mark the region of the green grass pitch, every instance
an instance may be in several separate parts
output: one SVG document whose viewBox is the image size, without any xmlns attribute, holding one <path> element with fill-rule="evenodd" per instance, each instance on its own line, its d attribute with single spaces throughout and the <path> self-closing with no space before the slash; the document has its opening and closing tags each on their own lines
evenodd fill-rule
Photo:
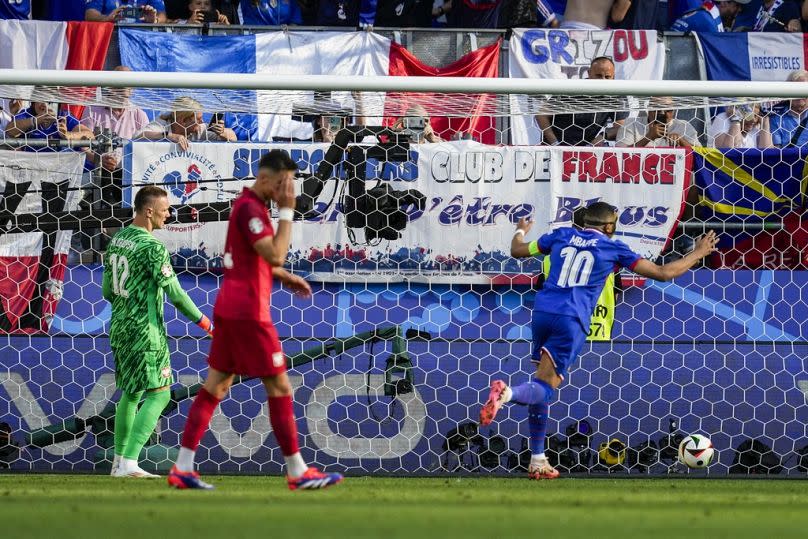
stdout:
<svg viewBox="0 0 808 539">
<path fill-rule="evenodd" d="M 3 536 L 18 538 L 123 538 L 170 539 L 187 537 L 233 539 L 243 537 L 282 539 L 291 537 L 402 538 L 587 538 L 640 538 L 661 539 L 671 537 L 783 539 L 808 536 L 808 482 L 797 480 L 633 479 L 563 479 L 537 483 L 520 478 L 348 478 L 343 484 L 323 492 L 289 492 L 280 477 L 208 477 L 218 488 L 213 492 L 170 491 L 163 480 L 123 480 L 104 476 L 0 474 L 0 528 Z"/>
</svg>

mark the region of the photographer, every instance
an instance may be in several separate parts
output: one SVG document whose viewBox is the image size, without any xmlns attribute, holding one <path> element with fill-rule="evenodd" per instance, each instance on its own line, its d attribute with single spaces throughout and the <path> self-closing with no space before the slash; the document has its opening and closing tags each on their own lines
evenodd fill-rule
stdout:
<svg viewBox="0 0 808 539">
<path fill-rule="evenodd" d="M 761 114 L 760 104 L 727 107 L 725 111 L 715 116 L 711 123 L 708 136 L 712 146 L 719 148 L 768 148 L 773 147 L 769 116 Z"/>
<path fill-rule="evenodd" d="M 141 22 L 149 24 L 166 23 L 164 0 L 87 0 L 85 12 L 85 20 L 100 22 L 121 22 L 132 23 Z"/>
<path fill-rule="evenodd" d="M 224 25 L 230 25 L 231 23 L 228 17 L 218 10 L 213 9 L 213 5 L 212 0 L 190 0 L 187 5 L 187 19 L 183 22 L 186 24 L 197 24 L 212 23 Z"/>
</svg>

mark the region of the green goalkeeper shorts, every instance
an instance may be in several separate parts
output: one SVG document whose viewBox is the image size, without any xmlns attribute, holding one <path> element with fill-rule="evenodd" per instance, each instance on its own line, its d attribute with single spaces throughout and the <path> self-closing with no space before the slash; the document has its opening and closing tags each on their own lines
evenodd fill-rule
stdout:
<svg viewBox="0 0 808 539">
<path fill-rule="evenodd" d="M 118 389 L 129 393 L 133 393 L 162 387 L 173 384 L 173 378 L 168 349 L 119 353 L 114 350 L 116 385 Z"/>
</svg>

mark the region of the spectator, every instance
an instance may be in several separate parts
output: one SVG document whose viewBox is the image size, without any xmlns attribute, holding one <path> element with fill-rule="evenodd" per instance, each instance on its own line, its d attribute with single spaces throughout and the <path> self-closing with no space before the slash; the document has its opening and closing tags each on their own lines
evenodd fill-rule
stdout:
<svg viewBox="0 0 808 539">
<path fill-rule="evenodd" d="M 772 32 L 801 32 L 802 28 L 801 23 L 801 10 L 800 6 L 790 0 L 764 0 L 763 4 L 759 10 L 753 28 L 754 31 Z"/>
<path fill-rule="evenodd" d="M 212 0 L 190 0 L 186 7 L 186 18 L 183 22 L 186 24 L 199 24 L 210 23 L 226 25 L 231 25 L 228 16 L 213 8 L 213 4 Z"/>
<path fill-rule="evenodd" d="M 59 113 L 59 103 L 32 102 L 30 106 L 15 115 L 12 121 L 7 124 L 5 132 L 8 137 L 13 138 L 42 139 L 56 138 L 68 140 L 93 139 L 93 133 L 81 124 L 75 117 L 68 113 Z"/>
<path fill-rule="evenodd" d="M 14 99 L 0 99 L 0 137 L 5 137 L 5 130 L 7 126 L 24 107 L 24 103 L 22 100 Z"/>
<path fill-rule="evenodd" d="M 317 12 L 317 24 L 324 26 L 342 26 L 355 27 L 359 25 L 360 0 L 320 0 Z"/>
<path fill-rule="evenodd" d="M 240 0 L 240 6 L 241 18 L 244 25 L 268 25 L 272 26 L 291 25 L 299 25 L 303 23 L 301 10 L 296 0 Z"/>
<path fill-rule="evenodd" d="M 770 123 L 773 145 L 780 147 L 796 146 L 801 147 L 808 144 L 808 132 L 806 128 L 808 121 L 808 99 L 801 98 L 787 101 L 780 105 L 775 107 L 770 116 Z M 792 72 L 786 80 L 792 82 L 808 82 L 808 71 L 800 70 Z"/>
<path fill-rule="evenodd" d="M 499 23 L 499 16 L 504 0 L 448 0 L 441 6 L 433 10 L 433 17 L 437 18 L 446 13 L 448 28 L 479 28 L 490 29 L 497 28 Z"/>
<path fill-rule="evenodd" d="M 739 32 L 746 32 L 751 31 L 757 18 L 757 15 L 763 3 L 763 0 L 750 0 L 750 2 L 744 6 L 744 9 L 736 17 L 732 31 Z"/>
<path fill-rule="evenodd" d="M 89 21 L 110 22 L 125 22 L 166 23 L 165 6 L 163 0 L 87 0 L 85 14 L 85 20 Z"/>
<path fill-rule="evenodd" d="M 66 21 L 81 21 L 85 20 L 86 4 L 86 0 L 48 0 L 45 2 L 34 2 L 32 17 L 37 20 Z"/>
<path fill-rule="evenodd" d="M 751 0 L 736 0 L 732 1 L 720 1 L 716 3 L 709 1 L 705 2 L 699 7 L 684 14 L 671 25 L 671 30 L 678 32 L 718 32 L 731 31 L 734 26 L 735 19 L 742 10 L 744 5 L 748 4 Z"/>
<path fill-rule="evenodd" d="M 536 3 L 538 17 L 538 21 L 541 26 L 553 28 L 558 27 L 566 9 L 566 0 L 537 0 Z"/>
<path fill-rule="evenodd" d="M 619 130 L 617 137 L 617 146 L 626 147 L 630 146 L 639 147 L 690 147 L 698 144 L 698 135 L 693 127 L 687 122 L 675 118 L 675 112 L 671 107 L 663 110 L 651 110 L 642 116 L 628 119 Z M 652 98 L 652 105 L 659 106 L 671 106 L 673 101 L 669 98 Z"/>
<path fill-rule="evenodd" d="M 389 27 L 400 28 L 421 26 L 424 21 L 430 19 L 432 10 L 433 0 L 377 0 L 375 19 L 373 24 L 377 27 Z"/>
<path fill-rule="evenodd" d="M 0 0 L 0 20 L 7 19 L 17 19 L 24 20 L 31 19 L 31 0 Z"/>
<path fill-rule="evenodd" d="M 188 5 L 190 0 L 164 0 L 166 11 L 166 17 L 169 22 L 177 22 L 183 20 L 187 20 L 191 14 Z M 228 19 L 228 24 L 240 24 L 238 13 L 238 8 L 239 0 L 211 0 L 211 10 L 215 10 Z"/>
<path fill-rule="evenodd" d="M 770 121 L 768 115 L 761 115 L 761 109 L 759 104 L 730 107 L 713 118 L 708 134 L 711 145 L 720 148 L 768 148 L 773 147 L 772 137 L 770 129 Z"/>
<path fill-rule="evenodd" d="M 394 130 L 399 130 L 408 129 L 414 133 L 410 138 L 411 142 L 416 143 L 434 143 L 443 142 L 443 139 L 435 133 L 431 125 L 429 116 L 426 110 L 422 105 L 416 104 L 409 107 L 405 112 L 404 116 L 398 119 L 390 128 Z"/>
<path fill-rule="evenodd" d="M 624 15 L 630 0 L 568 0 L 563 22 L 562 21 L 559 28 L 568 29 L 601 30 L 606 28 L 609 17 L 616 18 L 612 13 L 616 15 L 621 11 Z M 618 17 L 622 20 L 622 15 Z"/>
<path fill-rule="evenodd" d="M 85 107 L 81 122 L 85 127 L 94 133 L 98 130 L 108 130 L 115 135 L 124 139 L 131 139 L 149 123 L 148 117 L 144 111 L 130 105 L 131 88 L 108 88 L 103 90 L 105 99 L 117 101 L 118 107 L 102 106 L 91 106 Z M 123 151 L 119 148 L 113 152 L 100 155 L 94 152 L 88 157 L 96 166 L 101 165 L 105 171 L 115 171 L 120 169 Z M 117 66 L 113 71 L 125 72 L 132 70 L 125 66 Z"/>
<path fill-rule="evenodd" d="M 583 113 L 557 114 L 553 116 L 537 116 L 537 122 L 541 129 L 544 143 L 553 145 L 557 144 L 575 146 L 599 145 L 605 140 L 614 140 L 619 127 L 627 117 L 626 113 L 616 112 L 603 112 L 599 113 Z M 615 71 L 614 61 L 607 57 L 599 57 L 592 60 L 588 73 L 588 78 L 610 80 L 614 79 Z"/>
<path fill-rule="evenodd" d="M 202 120 L 202 108 L 199 102 L 189 97 L 179 97 L 172 102 L 174 111 L 163 114 L 156 120 L 146 125 L 140 133 L 136 134 L 135 138 L 150 140 L 166 140 L 176 143 L 183 151 L 187 150 L 191 141 L 236 141 L 237 138 L 233 130 L 225 127 L 221 116 L 212 119 L 206 128 Z"/>
<path fill-rule="evenodd" d="M 760 104 L 756 104 L 733 107 L 729 107 L 714 118 L 707 133 L 709 145 L 718 148 L 769 148 L 773 147 L 769 116 L 760 114 Z"/>
<path fill-rule="evenodd" d="M 657 0 L 629 0 L 626 2 L 615 2 L 610 13 L 610 28 L 631 30 L 636 29 L 646 29 L 650 30 L 657 29 L 658 23 L 662 18 L 662 11 L 666 8 L 666 4 L 662 3 Z"/>
</svg>

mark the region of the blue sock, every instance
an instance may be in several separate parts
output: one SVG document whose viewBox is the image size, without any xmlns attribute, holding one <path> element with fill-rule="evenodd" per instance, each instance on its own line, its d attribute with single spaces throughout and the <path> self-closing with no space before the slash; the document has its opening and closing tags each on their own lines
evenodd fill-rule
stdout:
<svg viewBox="0 0 808 539">
<path fill-rule="evenodd" d="M 512 401 L 528 405 L 528 414 L 530 450 L 532 455 L 544 454 L 547 422 L 549 413 L 549 402 L 554 393 L 553 387 L 538 378 L 534 378 L 529 382 L 512 388 Z"/>
<path fill-rule="evenodd" d="M 526 405 L 531 405 L 543 402 L 547 403 L 552 396 L 553 390 L 551 386 L 545 382 L 539 379 L 534 377 L 531 381 L 511 388 L 512 393 L 511 402 Z"/>
<path fill-rule="evenodd" d="M 545 448 L 545 440 L 549 403 L 547 402 L 540 402 L 542 403 L 531 404 L 528 408 L 529 438 L 531 454 L 536 455 L 544 454 Z"/>
</svg>

